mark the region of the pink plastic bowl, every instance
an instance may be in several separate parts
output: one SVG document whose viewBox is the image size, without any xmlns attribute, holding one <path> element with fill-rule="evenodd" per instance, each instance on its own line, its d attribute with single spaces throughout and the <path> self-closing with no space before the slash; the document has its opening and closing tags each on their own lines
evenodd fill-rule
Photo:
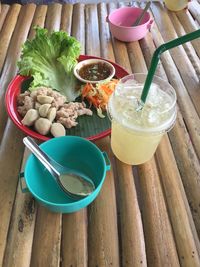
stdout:
<svg viewBox="0 0 200 267">
<path fill-rule="evenodd" d="M 151 27 L 152 23 L 153 23 L 153 19 L 151 19 L 149 12 L 146 12 L 139 26 L 131 26 L 142 12 L 142 8 L 132 7 L 123 7 L 118 9 L 117 9 L 110 14 L 109 15 L 106 20 L 109 24 L 112 35 L 117 39 L 121 41 L 127 42 L 136 41 L 142 39 L 147 33 Z"/>
</svg>

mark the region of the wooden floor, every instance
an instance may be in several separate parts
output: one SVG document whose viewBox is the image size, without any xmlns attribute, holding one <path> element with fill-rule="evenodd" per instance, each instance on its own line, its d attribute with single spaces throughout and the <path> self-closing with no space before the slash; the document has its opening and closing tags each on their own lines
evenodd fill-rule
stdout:
<svg viewBox="0 0 200 267">
<path fill-rule="evenodd" d="M 108 25 L 105 21 L 107 14 L 124 3 L 96 4 L 89 5 L 79 4 L 72 5 L 68 4 L 63 5 L 57 4 L 37 6 L 33 4 L 23 6 L 16 4 L 9 6 L 2 3 L 0 18 L 0 180 L 0 266 L 7 267 L 55 267 L 59 266 L 66 267 L 130 267 L 141 266 L 164 267 L 174 266 L 195 267 L 200 267 L 200 100 L 200 38 L 163 54 L 156 74 L 170 82 L 177 92 L 179 110 L 176 125 L 170 133 L 164 137 L 157 150 L 155 157 L 147 163 L 136 167 L 129 166 L 115 159 L 110 149 L 110 137 L 105 138 L 96 142 L 101 149 L 107 151 L 112 162 L 112 170 L 108 173 L 100 195 L 89 207 L 73 214 L 58 214 L 52 213 L 36 203 L 30 194 L 22 194 L 18 181 L 18 174 L 23 168 L 28 154 L 22 143 L 23 133 L 18 130 L 8 118 L 4 104 L 5 92 L 9 83 L 17 72 L 16 62 L 19 58 L 22 44 L 26 39 L 34 37 L 33 25 L 38 25 L 53 30 L 63 29 L 78 39 L 82 45 L 82 54 L 100 56 L 116 62 L 121 65 L 129 72 L 146 72 L 155 48 L 165 42 L 200 28 L 200 1 L 192 1 L 189 5 L 189 9 L 174 13 L 167 11 L 162 4 L 155 2 L 151 5 L 151 11 L 155 21 L 151 32 L 139 42 L 125 43 L 115 40 L 110 34 Z"/>
</svg>

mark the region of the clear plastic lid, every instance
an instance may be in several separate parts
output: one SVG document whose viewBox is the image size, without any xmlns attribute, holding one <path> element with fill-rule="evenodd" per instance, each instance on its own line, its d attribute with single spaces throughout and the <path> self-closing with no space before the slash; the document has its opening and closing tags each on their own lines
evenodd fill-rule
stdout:
<svg viewBox="0 0 200 267">
<path fill-rule="evenodd" d="M 116 87 L 115 91 L 111 97 L 108 104 L 108 111 L 111 118 L 112 119 L 131 130 L 147 133 L 158 133 L 168 131 L 170 130 L 174 123 L 176 118 L 176 95 L 175 91 L 171 85 L 167 82 L 163 80 L 158 77 L 155 77 L 152 84 L 145 104 L 143 109 L 138 110 L 138 106 L 140 102 L 140 96 L 142 92 L 144 82 L 146 78 L 146 74 L 131 74 L 121 79 Z"/>
</svg>

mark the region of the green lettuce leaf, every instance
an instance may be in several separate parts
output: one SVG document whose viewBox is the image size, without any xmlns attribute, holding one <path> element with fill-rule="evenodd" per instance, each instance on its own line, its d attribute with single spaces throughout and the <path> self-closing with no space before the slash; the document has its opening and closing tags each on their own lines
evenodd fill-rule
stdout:
<svg viewBox="0 0 200 267">
<path fill-rule="evenodd" d="M 58 91 L 62 94 L 66 96 L 68 101 L 73 101 L 81 93 L 76 89 L 77 85 L 77 80 L 73 73 L 73 68 L 77 63 L 77 59 L 80 54 L 80 43 L 73 37 L 69 36 L 66 32 L 62 31 L 48 33 L 47 29 L 36 27 L 36 34 L 34 40 L 27 40 L 24 44 L 22 48 L 22 53 L 19 61 L 18 62 L 19 74 L 26 76 L 32 76 L 33 80 L 30 86 L 30 90 L 35 90 L 36 87 L 41 86 L 50 87 Z"/>
</svg>

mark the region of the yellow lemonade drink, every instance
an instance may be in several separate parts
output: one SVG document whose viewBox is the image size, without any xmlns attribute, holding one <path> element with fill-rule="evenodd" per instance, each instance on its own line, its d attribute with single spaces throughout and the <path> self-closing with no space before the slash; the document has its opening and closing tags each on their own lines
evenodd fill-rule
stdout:
<svg viewBox="0 0 200 267">
<path fill-rule="evenodd" d="M 115 121 L 113 121 L 112 124 L 112 132 L 111 145 L 113 152 L 116 156 L 118 158 L 122 161 L 128 164 L 135 165 L 143 163 L 147 161 L 151 158 L 157 147 L 160 141 L 163 134 L 161 134 L 149 136 L 135 133 L 128 128 L 123 126 Z M 123 136 L 123 138 L 120 137 Z"/>
<path fill-rule="evenodd" d="M 164 133 L 173 127 L 176 117 L 176 95 L 174 89 L 165 81 L 157 77 L 155 77 L 150 89 L 146 102 L 143 109 L 138 109 L 139 102 L 143 87 L 143 84 L 146 78 L 146 74 L 136 74 L 132 75 L 129 75 L 123 78 L 119 83 L 109 101 L 108 107 L 108 111 L 112 119 L 111 132 L 111 145 L 113 152 L 118 159 L 128 164 L 135 165 L 143 163 L 149 160 L 153 155 Z"/>
<path fill-rule="evenodd" d="M 178 11 L 183 9 L 186 8 L 189 1 L 187 0 L 165 0 L 164 2 L 166 7 L 170 10 L 173 11 Z"/>
</svg>

